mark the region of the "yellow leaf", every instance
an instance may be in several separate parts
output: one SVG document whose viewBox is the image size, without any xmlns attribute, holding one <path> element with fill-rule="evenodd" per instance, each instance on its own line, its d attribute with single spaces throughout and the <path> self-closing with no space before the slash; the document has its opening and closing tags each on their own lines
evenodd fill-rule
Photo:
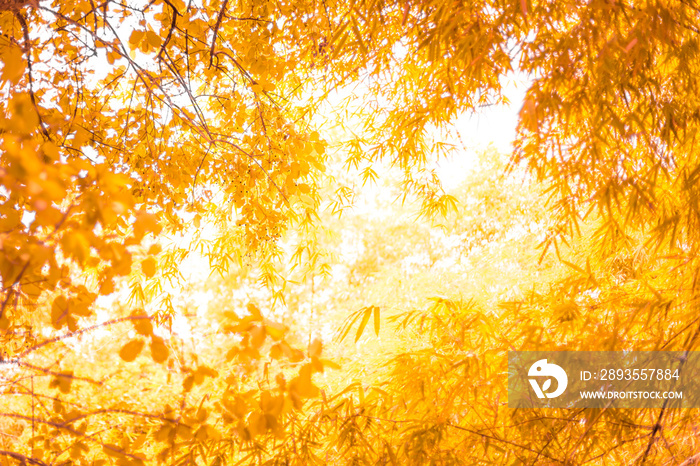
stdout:
<svg viewBox="0 0 700 466">
<path fill-rule="evenodd" d="M 360 338 L 371 316 L 372 311 L 372 307 L 367 307 L 363 315 L 362 320 L 356 334 L 355 342 L 357 342 Z"/>
<path fill-rule="evenodd" d="M 188 426 L 183 424 L 179 424 L 176 428 L 176 435 L 182 439 L 184 440 L 188 440 L 192 438 L 193 436 L 192 429 Z"/>
<path fill-rule="evenodd" d="M 203 376 L 208 376 L 214 378 L 218 377 L 219 375 L 218 371 L 215 370 L 207 366 L 203 365 L 197 368 L 197 374 L 201 374 Z"/>
<path fill-rule="evenodd" d="M 150 278 L 154 276 L 157 270 L 156 261 L 153 257 L 148 257 L 142 261 L 141 266 L 143 272 L 146 276 Z"/>
<path fill-rule="evenodd" d="M 308 352 L 310 357 L 318 357 L 321 355 L 322 349 L 322 342 L 317 338 L 312 341 L 313 342 L 309 345 L 309 349 Z"/>
<path fill-rule="evenodd" d="M 274 416 L 278 416 L 282 411 L 284 404 L 284 396 L 280 394 L 281 395 L 272 395 L 271 392 L 266 390 L 262 392 L 260 401 L 260 405 L 264 413 L 273 415 Z"/>
<path fill-rule="evenodd" d="M 265 433 L 267 429 L 267 423 L 264 415 L 257 412 L 253 412 L 249 418 L 249 430 L 253 436 L 260 435 Z"/>
<path fill-rule="evenodd" d="M 121 359 L 127 362 L 133 362 L 140 353 L 144 345 L 143 340 L 139 339 L 134 339 L 122 347 L 119 353 Z"/>
<path fill-rule="evenodd" d="M 262 316 L 260 311 L 256 305 L 252 303 L 248 303 L 246 307 L 251 316 L 256 320 L 262 320 Z"/>
<path fill-rule="evenodd" d="M 207 411 L 204 407 L 200 407 L 197 412 L 196 415 L 197 422 L 201 423 L 205 422 L 208 416 L 208 412 Z"/>
<path fill-rule="evenodd" d="M 131 34 L 129 39 L 129 43 L 134 47 L 138 46 L 138 45 L 144 37 L 145 31 L 138 30 L 134 30 Z"/>
<path fill-rule="evenodd" d="M 195 380 L 195 377 L 192 375 L 188 375 L 183 381 L 183 388 L 185 392 L 189 392 L 192 388 Z"/>
<path fill-rule="evenodd" d="M 23 93 L 13 95 L 11 103 L 12 118 L 10 121 L 10 127 L 17 132 L 29 133 L 35 130 L 39 123 L 37 111 L 28 94 Z"/>
<path fill-rule="evenodd" d="M 330 360 L 324 359 L 320 359 L 321 364 L 325 367 L 329 367 L 329 368 L 338 370 L 342 368 L 341 367 L 340 365 Z"/>
<path fill-rule="evenodd" d="M 144 445 L 144 444 L 148 438 L 146 434 L 144 434 L 146 433 L 142 434 L 133 441 L 130 445 L 130 449 L 132 450 L 137 449 Z"/>
<path fill-rule="evenodd" d="M 315 203 L 313 199 L 313 198 L 308 195 L 304 194 L 299 194 L 299 198 L 306 206 L 310 207 L 314 207 Z"/>
<path fill-rule="evenodd" d="M 84 453 L 85 452 L 89 452 L 89 448 L 86 445 L 81 442 L 77 442 L 71 447 L 70 454 L 71 459 L 76 460 L 78 460 Z"/>
<path fill-rule="evenodd" d="M 123 455 L 121 448 L 119 448 L 119 446 L 112 444 L 104 444 L 103 447 L 103 451 L 106 455 L 114 457 L 122 457 Z"/>
<path fill-rule="evenodd" d="M 161 43 L 161 39 L 159 35 L 154 32 L 149 30 L 146 34 L 146 39 L 151 46 L 156 47 L 160 47 Z"/>
<path fill-rule="evenodd" d="M 240 396 L 236 396 L 233 401 L 228 399 L 224 399 L 223 404 L 225 408 L 235 416 L 240 419 L 246 416 L 248 412 L 248 404 L 244 398 Z"/>
<path fill-rule="evenodd" d="M 73 147 L 79 148 L 85 145 L 92 137 L 92 133 L 86 129 L 81 126 L 78 126 L 75 131 L 73 138 Z"/>
<path fill-rule="evenodd" d="M 86 260 L 90 253 L 90 245 L 86 236 L 78 231 L 72 231 L 63 235 L 61 240 L 61 244 L 66 254 L 72 257 L 81 264 Z"/>
<path fill-rule="evenodd" d="M 168 425 L 163 425 L 154 435 L 156 440 L 160 442 L 163 442 L 167 440 L 170 436 L 172 431 L 171 427 Z"/>
<path fill-rule="evenodd" d="M 212 439 L 214 440 L 218 440 L 222 437 L 220 433 L 217 429 L 210 425 L 206 425 L 202 427 L 206 429 L 207 437 Z"/>
<path fill-rule="evenodd" d="M 137 218 L 134 224 L 134 235 L 138 238 L 136 239 L 141 239 L 146 233 L 151 232 L 155 234 L 159 233 L 161 229 L 156 215 L 146 212 L 142 211 L 137 214 Z"/>
<path fill-rule="evenodd" d="M 266 319 L 265 324 L 265 330 L 268 335 L 272 338 L 277 341 L 281 340 L 284 336 L 286 329 L 283 325 L 275 322 L 267 321 Z"/>
<path fill-rule="evenodd" d="M 135 314 L 133 315 L 145 317 L 140 319 L 136 319 L 132 321 L 135 329 L 138 334 L 145 336 L 151 336 L 153 333 L 153 325 L 150 319 L 145 316 L 145 314 Z"/>
<path fill-rule="evenodd" d="M 310 398 L 318 396 L 320 390 L 312 383 L 311 376 L 311 366 L 305 366 L 300 373 L 301 374 L 291 381 L 289 390 L 301 398 Z M 303 369 L 308 368 L 308 371 Z"/>
<path fill-rule="evenodd" d="M 23 57 L 22 51 L 18 46 L 10 45 L 0 57 L 3 63 L 2 74 L 2 80 L 11 82 L 13 84 L 17 84 L 24 73 L 26 67 L 26 63 Z"/>
<path fill-rule="evenodd" d="M 151 352 L 152 358 L 155 362 L 159 363 L 163 363 L 167 360 L 169 355 L 169 351 L 162 338 L 153 335 L 151 343 Z"/>
<path fill-rule="evenodd" d="M 20 212 L 13 209 L 8 209 L 3 212 L 3 216 L 0 220 L 0 227 L 3 230 L 9 230 L 13 229 L 21 223 L 21 217 Z"/>
<path fill-rule="evenodd" d="M 260 348 L 264 342 L 266 337 L 265 330 L 262 326 L 255 325 L 251 328 L 249 332 L 250 336 L 250 343 L 252 347 L 256 348 Z"/>
<path fill-rule="evenodd" d="M 53 380 L 50 385 L 52 387 L 58 387 L 61 392 L 65 394 L 69 393 L 70 391 L 72 379 L 72 372 L 67 372 L 58 375 Z"/>
<path fill-rule="evenodd" d="M 64 296 L 59 296 L 55 298 L 52 304 L 52 309 L 51 318 L 52 324 L 55 329 L 59 329 L 63 327 L 66 323 L 69 315 L 68 306 L 68 302 Z"/>
<path fill-rule="evenodd" d="M 208 436 L 207 430 L 207 426 L 201 426 L 197 431 L 195 435 L 196 440 L 200 441 L 204 441 L 207 440 Z"/>
<path fill-rule="evenodd" d="M 283 352 L 281 346 L 278 344 L 274 344 L 270 349 L 270 357 L 277 360 L 281 358 L 283 356 Z"/>
<path fill-rule="evenodd" d="M 380 308 L 375 306 L 374 308 L 373 306 L 374 312 L 374 325 L 375 333 L 378 337 L 379 333 L 380 327 Z"/>
</svg>

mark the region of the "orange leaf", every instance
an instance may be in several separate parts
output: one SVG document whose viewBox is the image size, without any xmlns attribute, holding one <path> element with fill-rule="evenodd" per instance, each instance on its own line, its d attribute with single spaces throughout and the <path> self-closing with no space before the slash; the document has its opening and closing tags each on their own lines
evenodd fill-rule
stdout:
<svg viewBox="0 0 700 466">
<path fill-rule="evenodd" d="M 143 341 L 139 339 L 134 339 L 122 347 L 119 353 L 120 357 L 126 362 L 130 362 L 134 361 L 141 351 L 144 345 Z"/>
</svg>

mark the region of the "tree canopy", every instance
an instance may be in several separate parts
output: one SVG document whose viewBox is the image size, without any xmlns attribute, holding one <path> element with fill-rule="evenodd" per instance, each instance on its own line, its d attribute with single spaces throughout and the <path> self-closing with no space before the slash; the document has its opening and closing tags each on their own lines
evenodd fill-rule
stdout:
<svg viewBox="0 0 700 466">
<path fill-rule="evenodd" d="M 507 407 L 507 350 L 697 350 L 699 342 L 700 208 L 698 186 L 700 7 L 690 0 L 619 1 L 265 0 L 198 0 L 102 1 L 0 0 L 0 460 L 5 464 L 430 464 L 693 464 L 698 461 L 696 410 L 646 409 L 515 410 Z M 508 80 L 525 75 L 527 87 L 511 155 L 486 152 L 458 189 L 444 189 L 434 163 L 450 154 L 465 155 L 455 143 L 457 117 L 508 103 L 503 91 Z M 386 216 L 377 218 L 355 210 L 362 184 L 376 185 L 402 202 L 387 203 L 378 195 L 364 200 Z"/>
</svg>

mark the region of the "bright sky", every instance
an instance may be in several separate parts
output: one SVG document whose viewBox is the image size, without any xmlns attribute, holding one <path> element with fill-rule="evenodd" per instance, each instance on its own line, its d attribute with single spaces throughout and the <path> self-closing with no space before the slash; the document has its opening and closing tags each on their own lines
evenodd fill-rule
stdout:
<svg viewBox="0 0 700 466">
<path fill-rule="evenodd" d="M 517 76 L 503 81 L 504 93 L 510 104 L 496 105 L 485 108 L 475 114 L 464 114 L 459 117 L 455 125 L 461 141 L 451 141 L 460 148 L 452 159 L 438 163 L 438 171 L 446 191 L 456 187 L 465 178 L 465 174 L 474 164 L 476 155 L 491 146 L 503 153 L 511 153 L 515 135 L 518 113 L 523 104 L 525 95 L 529 82 L 525 76 Z"/>
</svg>

